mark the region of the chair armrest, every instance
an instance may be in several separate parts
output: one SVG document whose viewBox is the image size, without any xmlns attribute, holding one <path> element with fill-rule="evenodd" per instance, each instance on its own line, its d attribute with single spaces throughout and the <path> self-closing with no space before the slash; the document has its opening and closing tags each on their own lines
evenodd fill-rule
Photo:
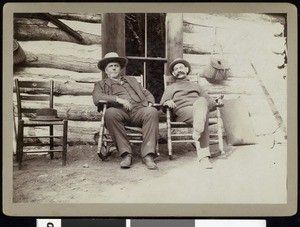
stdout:
<svg viewBox="0 0 300 227">
<path fill-rule="evenodd" d="M 102 111 L 104 107 L 107 107 L 108 102 L 104 100 L 99 100 L 98 104 L 97 105 L 97 111 L 100 112 Z"/>
<path fill-rule="evenodd" d="M 168 109 L 169 111 L 170 109 L 170 113 L 172 110 L 173 109 L 167 106 L 161 105 L 161 108 L 164 113 L 166 113 Z"/>
<path fill-rule="evenodd" d="M 213 112 L 214 111 L 219 107 L 223 107 L 224 105 L 222 101 L 222 100 L 224 97 L 223 93 L 222 95 L 221 95 L 218 97 L 214 99 L 215 103 L 214 106 L 210 107 L 209 112 Z"/>
<path fill-rule="evenodd" d="M 222 100 L 224 97 L 223 93 L 222 95 L 221 95 L 215 99 L 215 103 L 216 103 L 215 107 L 223 107 L 224 105 L 222 101 Z"/>
<path fill-rule="evenodd" d="M 162 108 L 162 104 L 158 103 L 154 103 L 152 106 L 157 109 L 160 110 Z"/>
</svg>

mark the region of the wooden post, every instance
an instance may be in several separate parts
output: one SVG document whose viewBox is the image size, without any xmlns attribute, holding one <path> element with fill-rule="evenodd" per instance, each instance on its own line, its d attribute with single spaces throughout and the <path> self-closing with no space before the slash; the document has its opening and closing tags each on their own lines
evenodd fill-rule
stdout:
<svg viewBox="0 0 300 227">
<path fill-rule="evenodd" d="M 168 61 L 167 66 L 167 70 L 170 63 L 176 58 L 182 58 L 183 56 L 183 15 L 180 13 L 167 13 L 166 18 L 166 31 L 167 43 L 167 57 Z M 166 72 L 168 75 L 168 69 L 167 72 Z"/>
<path fill-rule="evenodd" d="M 102 38 L 102 56 L 103 58 L 105 54 L 109 52 L 116 52 L 120 55 L 118 56 L 124 57 L 126 53 L 125 52 L 125 14 L 123 13 L 104 13 L 102 16 L 102 32 L 101 30 Z M 120 72 L 123 73 L 125 72 L 125 69 Z"/>
</svg>

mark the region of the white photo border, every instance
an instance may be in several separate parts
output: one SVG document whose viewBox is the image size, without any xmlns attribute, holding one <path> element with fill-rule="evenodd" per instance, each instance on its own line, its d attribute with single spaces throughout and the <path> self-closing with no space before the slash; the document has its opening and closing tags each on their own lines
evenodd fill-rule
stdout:
<svg viewBox="0 0 300 227">
<path fill-rule="evenodd" d="M 194 217 L 229 216 L 233 217 L 248 216 L 290 216 L 297 212 L 297 103 L 297 64 L 298 66 L 297 55 L 297 8 L 293 5 L 289 3 L 203 3 L 187 3 L 183 2 L 169 3 L 94 3 L 35 3 L 6 3 L 3 8 L 3 94 L 3 167 L 3 213 L 9 216 L 32 216 L 36 217 L 47 216 L 82 217 L 86 216 L 95 217 L 154 217 Z M 203 13 L 207 12 L 224 13 L 287 13 L 288 38 L 289 54 L 288 83 L 288 157 L 287 204 L 127 204 L 61 204 L 52 204 L 42 203 L 38 204 L 24 203 L 13 203 L 13 175 L 12 170 L 13 164 L 13 160 L 11 156 L 13 130 L 12 97 L 13 79 L 12 81 L 13 69 L 12 65 L 13 59 L 13 46 L 11 41 L 13 36 L 13 13 L 40 12 L 53 12 L 57 11 L 72 12 L 93 12 L 97 10 L 104 13 L 141 12 L 145 13 L 150 12 L 164 13 L 168 12 L 191 13 Z"/>
</svg>

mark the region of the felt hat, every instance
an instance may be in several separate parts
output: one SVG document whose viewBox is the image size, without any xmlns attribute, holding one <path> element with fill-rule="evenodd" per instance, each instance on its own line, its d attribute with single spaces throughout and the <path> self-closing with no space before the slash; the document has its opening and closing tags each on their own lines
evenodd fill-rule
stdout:
<svg viewBox="0 0 300 227">
<path fill-rule="evenodd" d="M 191 66 L 190 66 L 189 62 L 181 58 L 177 58 L 175 59 L 170 63 L 169 67 L 169 71 L 172 76 L 174 74 L 172 74 L 174 66 L 179 63 L 181 63 L 185 65 L 187 68 L 188 66 L 188 70 L 187 74 L 189 74 L 191 70 Z"/>
<path fill-rule="evenodd" d="M 41 108 L 36 111 L 36 117 L 30 119 L 30 120 L 35 121 L 58 121 L 63 120 L 57 117 L 57 110 L 52 108 Z"/>
<path fill-rule="evenodd" d="M 26 56 L 24 51 L 19 44 L 16 39 L 13 39 L 13 62 L 14 66 L 16 64 L 22 63 L 21 62 L 25 61 L 26 57 Z"/>
<path fill-rule="evenodd" d="M 126 66 L 128 62 L 127 58 L 121 57 L 115 52 L 110 52 L 106 54 L 103 59 L 101 59 L 98 63 L 98 68 L 103 71 L 105 71 L 105 67 L 106 67 L 108 63 L 115 62 L 119 63 L 121 68 L 121 69 L 125 67 Z"/>
</svg>

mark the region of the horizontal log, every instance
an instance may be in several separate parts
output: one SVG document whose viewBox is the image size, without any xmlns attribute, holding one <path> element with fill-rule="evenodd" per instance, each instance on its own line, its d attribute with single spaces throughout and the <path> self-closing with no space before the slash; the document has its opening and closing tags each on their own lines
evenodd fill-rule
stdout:
<svg viewBox="0 0 300 227">
<path fill-rule="evenodd" d="M 59 96 L 64 95 L 68 95 L 81 96 L 90 95 L 91 97 L 94 86 L 94 83 L 80 83 L 67 81 L 61 82 L 63 81 L 55 81 L 54 86 L 54 95 Z M 45 90 L 39 90 L 28 88 L 24 89 L 23 91 L 23 89 L 20 91 L 30 94 L 45 94 L 49 93 Z"/>
<path fill-rule="evenodd" d="M 101 121 L 101 113 L 98 113 L 95 107 L 85 106 L 79 105 L 68 108 L 68 107 L 64 105 L 63 107 L 58 105 L 55 105 L 54 108 L 58 110 L 58 117 L 62 119 L 66 119 L 76 121 Z M 23 116 L 30 118 L 31 118 L 35 115 L 31 114 L 26 114 Z M 17 111 L 15 111 L 14 115 L 18 114 L 17 113 Z"/>
<path fill-rule="evenodd" d="M 183 43 L 183 53 L 186 54 L 201 54 L 203 55 L 218 54 L 230 55 L 235 54 L 241 54 L 243 53 L 242 48 L 236 47 L 238 46 L 227 48 L 227 50 L 223 51 L 218 50 L 214 50 L 212 46 L 209 46 L 202 43 L 188 44 Z"/>
<path fill-rule="evenodd" d="M 25 50 L 23 51 L 28 51 L 32 53 L 37 55 L 40 54 L 50 55 L 54 55 L 53 58 L 57 57 L 56 56 L 56 55 L 61 56 L 73 56 L 77 58 L 85 59 L 90 60 L 88 59 L 93 59 L 93 61 L 97 61 L 101 59 L 102 50 L 101 45 L 82 45 L 74 43 L 69 42 L 51 41 L 21 41 L 23 42 L 19 42 L 21 47 Z"/>
<path fill-rule="evenodd" d="M 92 83 L 94 83 L 102 79 L 102 74 L 101 72 L 93 73 L 81 73 L 67 70 L 51 68 L 23 67 L 15 67 L 14 70 L 14 78 L 18 78 L 21 80 L 34 80 L 38 81 L 41 80 L 50 80 L 66 82 Z"/>
<path fill-rule="evenodd" d="M 92 95 L 92 92 L 94 87 L 94 83 L 81 83 L 71 82 L 65 83 L 57 82 L 56 84 L 55 82 L 54 94 L 59 95 L 73 95 L 77 96 Z"/>
<path fill-rule="evenodd" d="M 59 97 L 55 98 L 54 106 L 58 111 L 58 116 L 64 119 L 68 119 L 76 121 L 100 121 L 101 119 L 101 115 L 102 114 L 97 111 L 97 107 L 93 104 L 92 96 L 82 96 L 75 98 L 77 97 L 71 96 L 63 96 Z"/>
<path fill-rule="evenodd" d="M 253 77 L 255 73 L 254 69 L 252 67 L 248 58 L 243 54 L 228 54 L 224 55 L 224 59 L 226 59 L 233 73 L 232 74 L 233 77 Z M 183 58 L 188 61 L 191 65 L 192 71 L 191 69 L 191 74 L 195 74 L 202 75 L 203 73 L 203 69 L 210 63 L 211 55 L 195 54 L 185 54 L 184 53 Z"/>
<path fill-rule="evenodd" d="M 235 77 L 236 78 L 240 77 L 241 78 L 250 78 L 255 77 L 255 70 L 254 72 L 253 68 L 248 68 L 250 67 L 245 68 L 241 66 L 233 65 L 234 66 L 230 66 L 231 72 L 232 72 L 229 78 Z M 191 64 L 192 70 L 191 69 L 191 74 L 197 75 L 201 77 L 204 77 L 204 75 L 203 73 L 206 66 L 200 66 Z"/>
<path fill-rule="evenodd" d="M 101 46 L 97 45 L 92 45 L 86 46 L 73 43 L 66 42 L 38 41 L 29 41 L 25 42 L 20 42 L 21 47 L 24 49 L 26 56 L 26 61 L 21 65 L 27 67 L 44 67 L 55 68 L 73 71 L 80 72 L 92 73 L 101 71 L 97 68 L 97 64 L 101 56 Z"/>
<path fill-rule="evenodd" d="M 56 28 L 52 28 L 45 26 L 27 25 L 23 25 L 21 26 L 16 26 L 14 32 L 14 37 L 18 40 L 23 41 L 44 40 L 71 42 L 81 44 L 91 45 L 92 44 L 101 44 L 101 37 L 96 35 L 91 34 L 79 31 L 77 32 L 81 35 L 82 39 L 83 40 L 79 41 L 72 36 L 60 29 Z"/>
<path fill-rule="evenodd" d="M 15 17 L 14 20 L 14 29 L 15 29 L 21 26 L 26 26 L 30 25 L 34 26 L 47 27 L 47 26 L 49 22 L 50 21 L 48 21 L 44 19 L 32 18 L 28 19 L 30 18 L 21 18 Z M 14 32 L 14 36 L 16 35 Z M 16 30 L 13 31 L 16 32 Z"/>
<path fill-rule="evenodd" d="M 82 21 L 84 22 L 97 23 L 101 23 L 102 14 L 92 13 L 63 13 L 51 12 L 50 14 L 54 16 L 59 19 L 74 20 Z"/>
<path fill-rule="evenodd" d="M 250 26 L 255 26 L 255 25 L 260 26 L 262 25 L 272 27 L 278 26 L 277 23 L 285 24 L 286 22 L 284 16 L 276 16 L 264 14 L 256 14 L 234 13 L 215 14 L 199 13 L 183 13 L 183 19 L 184 23 L 195 25 L 195 27 L 210 27 L 227 28 L 231 28 L 233 29 L 239 26 L 244 27 L 244 29 L 249 29 Z M 256 24 L 254 24 L 253 21 L 260 22 Z"/>
<path fill-rule="evenodd" d="M 65 56 L 59 55 L 55 55 L 57 56 L 52 55 L 42 54 L 35 54 L 31 52 L 27 51 L 26 52 L 26 61 L 22 63 L 22 66 L 29 67 L 45 67 L 61 69 L 79 72 L 86 72 L 91 73 L 100 72 L 100 71 L 97 67 L 97 61 L 94 59 L 83 59 L 78 57 L 63 55 Z"/>
<path fill-rule="evenodd" d="M 50 14 L 58 19 L 75 20 L 92 23 L 101 23 L 101 14 L 93 13 L 65 13 L 51 12 Z M 14 13 L 14 18 L 22 18 L 39 19 L 43 19 L 45 18 L 42 13 Z"/>
<path fill-rule="evenodd" d="M 101 37 L 101 24 L 99 23 L 95 24 L 77 21 L 75 20 L 58 20 L 67 26 L 75 31 L 89 34 Z M 15 18 L 14 21 L 14 28 L 22 26 L 30 26 L 28 25 L 34 26 L 38 26 L 42 28 L 57 28 L 63 31 L 63 30 L 51 22 L 50 22 L 48 18 L 35 19 L 29 18 Z"/>
<path fill-rule="evenodd" d="M 198 46 L 196 46 L 192 44 L 183 44 L 183 53 L 188 54 L 211 54 L 212 52 L 212 48 L 209 47 L 204 45 Z"/>
<path fill-rule="evenodd" d="M 213 95 L 214 94 L 226 94 L 224 95 L 231 94 L 240 94 L 255 95 L 259 95 L 264 94 L 262 89 L 259 83 L 256 78 L 230 78 L 224 81 L 220 84 L 212 84 L 208 82 L 205 78 L 200 78 L 200 84 L 208 93 L 209 94 Z"/>
<path fill-rule="evenodd" d="M 184 19 L 183 22 L 183 32 L 186 33 L 196 33 L 205 34 L 209 36 L 213 36 L 214 32 L 214 27 L 212 26 L 207 26 L 205 25 L 201 26 L 199 21 L 198 20 L 199 25 L 188 21 Z"/>
<path fill-rule="evenodd" d="M 235 99 L 239 97 L 242 97 L 248 109 L 250 115 L 249 116 L 253 126 L 256 135 L 263 135 L 272 133 L 278 127 L 273 117 L 269 117 L 273 115 L 272 114 L 270 108 L 268 108 L 268 103 L 264 95 L 227 95 L 223 98 L 228 99 Z M 80 144 L 96 144 L 97 142 L 99 126 L 99 122 L 83 121 L 75 121 L 69 120 L 68 141 L 69 145 Z M 36 135 L 44 135 L 48 132 L 45 128 L 41 128 L 40 131 L 36 132 L 32 130 L 25 130 L 25 134 L 33 136 Z M 166 128 L 164 123 L 160 125 L 160 131 L 159 129 L 160 138 L 166 138 Z M 210 132 L 213 133 L 217 132 L 217 125 L 210 126 Z M 55 128 L 55 132 L 61 130 L 58 126 Z"/>
<path fill-rule="evenodd" d="M 242 77 L 241 78 L 235 77 L 231 77 L 224 81 L 220 84 L 212 84 L 208 82 L 205 78 L 201 78 L 200 81 L 201 86 L 210 94 L 262 94 L 263 92 L 261 87 L 259 83 L 256 78 L 252 78 Z M 69 82 L 65 83 L 59 81 L 55 83 L 54 92 L 55 96 L 68 95 L 77 96 L 78 98 L 86 96 L 92 96 L 92 92 L 94 87 L 94 83 L 83 83 Z M 32 93 L 29 89 L 27 93 Z"/>
<path fill-rule="evenodd" d="M 97 140 L 96 139 L 99 131 L 100 125 L 100 123 L 94 122 L 87 122 L 89 121 L 81 122 L 77 122 L 69 120 L 68 123 L 68 144 L 70 145 L 87 144 L 97 144 Z M 36 127 L 35 129 L 26 127 L 24 130 L 24 135 L 27 136 L 44 136 L 49 135 L 49 128 L 47 127 Z M 62 126 L 55 126 L 54 129 L 54 135 L 62 135 Z M 30 138 L 30 142 L 40 142 L 44 144 L 45 144 L 49 143 L 49 139 L 42 138 L 40 139 L 35 139 L 34 141 Z M 55 139 L 53 140 L 57 143 L 61 143 L 61 139 Z"/>
<path fill-rule="evenodd" d="M 102 27 L 100 23 L 91 23 L 83 22 L 72 20 L 59 20 L 63 23 L 69 27 L 77 31 L 80 31 L 86 33 L 95 35 L 100 37 L 101 35 L 101 27 Z M 54 25 L 51 23 L 50 23 L 47 25 L 51 27 L 55 26 L 56 28 L 56 25 Z"/>
</svg>

